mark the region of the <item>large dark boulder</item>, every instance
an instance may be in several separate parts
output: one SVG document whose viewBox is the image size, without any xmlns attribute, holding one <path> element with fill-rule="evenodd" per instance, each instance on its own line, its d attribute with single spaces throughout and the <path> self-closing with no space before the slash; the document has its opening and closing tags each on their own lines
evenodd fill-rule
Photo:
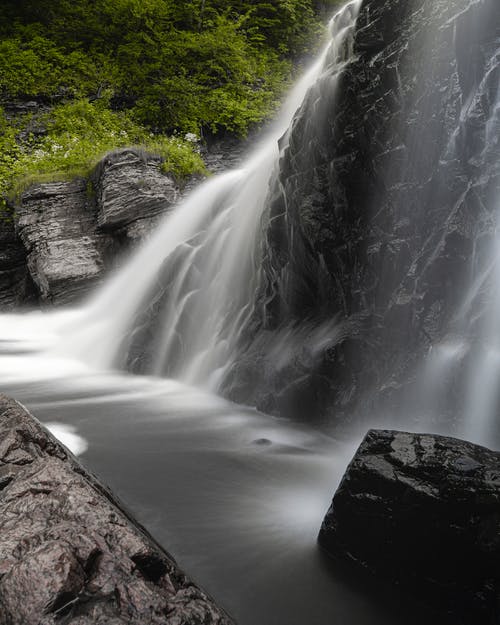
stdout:
<svg viewBox="0 0 500 625">
<path fill-rule="evenodd" d="M 178 568 L 175 562 L 124 510 L 109 491 L 101 484 L 17 402 L 0 394 L 0 625 L 224 625 L 231 625 L 232 620 Z"/>
<path fill-rule="evenodd" d="M 371 430 L 366 436 L 346 472 L 320 530 L 319 545 L 330 554 L 397 584 L 407 591 L 453 615 L 455 623 L 466 625 L 491 625 L 500 623 L 500 453 L 456 439 L 433 435 Z"/>
</svg>

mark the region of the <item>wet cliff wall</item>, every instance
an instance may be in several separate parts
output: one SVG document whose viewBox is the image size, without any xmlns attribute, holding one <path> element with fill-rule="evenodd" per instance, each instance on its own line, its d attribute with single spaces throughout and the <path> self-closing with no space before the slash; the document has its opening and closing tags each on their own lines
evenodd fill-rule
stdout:
<svg viewBox="0 0 500 625">
<path fill-rule="evenodd" d="M 361 6 L 351 59 L 338 77 L 327 70 L 298 113 L 270 195 L 265 231 L 262 278 L 252 322 L 242 337 L 241 353 L 224 382 L 224 392 L 234 399 L 254 404 L 267 411 L 303 418 L 326 418 L 392 404 L 426 350 L 448 332 L 474 275 L 484 267 L 486 251 L 494 233 L 499 191 L 498 92 L 499 66 L 500 7 L 495 0 L 365 0 Z M 340 81 L 339 89 L 332 89 L 333 81 Z"/>
</svg>

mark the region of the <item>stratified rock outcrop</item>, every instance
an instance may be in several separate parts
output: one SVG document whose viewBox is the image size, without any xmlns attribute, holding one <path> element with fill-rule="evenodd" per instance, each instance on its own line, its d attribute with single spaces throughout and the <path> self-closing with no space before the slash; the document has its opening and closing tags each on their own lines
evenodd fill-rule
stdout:
<svg viewBox="0 0 500 625">
<path fill-rule="evenodd" d="M 106 489 L 91 475 L 17 402 L 0 394 L 0 625 L 158 625 L 231 625 L 232 621 L 213 601 L 180 571 L 172 558 L 141 528 L 135 524 Z"/>
<path fill-rule="evenodd" d="M 79 301 L 100 282 L 107 271 L 120 264 L 129 251 L 138 245 L 153 232 L 163 218 L 183 196 L 198 184 L 200 177 L 194 176 L 180 184 L 173 176 L 162 172 L 162 158 L 138 148 L 124 148 L 108 153 L 98 164 L 89 179 L 79 178 L 69 181 L 35 184 L 22 194 L 12 209 L 13 216 L 6 219 L 0 216 L 0 310 L 7 310 L 25 305 L 63 305 Z M 238 165 L 247 146 L 241 139 L 216 143 L 202 153 L 209 169 L 218 172 Z M 14 116 L 16 111 L 37 110 L 38 104 L 34 102 L 25 104 L 12 104 L 9 109 Z"/>
<path fill-rule="evenodd" d="M 81 178 L 66 182 L 51 182 L 34 185 L 22 194 L 14 211 L 13 226 L 0 227 L 0 237 L 9 237 L 9 246 L 2 249 L 0 261 L 0 304 L 3 308 L 26 303 L 24 277 L 34 286 L 32 300 L 51 305 L 68 304 L 82 299 L 101 279 L 105 271 L 120 262 L 122 255 L 146 237 L 180 197 L 181 189 L 172 177 L 161 172 L 161 158 L 137 149 L 122 149 L 108 154 L 98 165 L 89 180 Z M 8 273 L 2 273 L 2 258 L 5 268 Z"/>
<path fill-rule="evenodd" d="M 350 415 L 377 407 L 382 411 L 399 403 L 396 396 L 428 348 L 452 329 L 467 290 L 493 262 L 488 251 L 493 240 L 500 187 L 498 107 L 500 4 L 495 0 L 364 0 L 360 8 L 350 61 L 339 72 L 330 67 L 310 93 L 295 120 L 269 200 L 262 278 L 252 323 L 243 336 L 241 352 L 225 382 L 224 391 L 231 399 L 254 404 L 266 411 L 289 415 L 297 386 L 308 394 L 308 408 L 294 411 L 304 418 Z M 480 297 L 461 322 L 473 336 L 482 313 Z M 315 343 L 312 329 L 325 327 L 321 340 Z M 283 350 L 279 343 L 288 330 L 292 338 Z M 306 322 L 307 332 L 296 332 Z"/>
<path fill-rule="evenodd" d="M 34 186 L 24 193 L 15 214 L 16 231 L 27 253 L 27 267 L 41 300 L 60 303 L 68 303 L 83 296 L 97 281 L 102 273 L 103 261 L 100 248 L 102 242 L 94 227 L 93 205 L 87 191 L 86 180 L 78 179 L 70 182 L 58 182 L 46 183 Z"/>
<path fill-rule="evenodd" d="M 453 615 L 455 623 L 466 625 L 492 625 L 500 622 L 500 453 L 459 440 L 435 435 L 372 430 L 368 433 L 347 470 L 323 523 L 319 536 L 320 546 L 334 557 L 343 559 L 399 585 L 405 590 Z"/>
<path fill-rule="evenodd" d="M 93 173 L 92 178 L 95 195 L 97 214 L 97 225 L 100 230 L 106 232 L 120 232 L 116 235 L 130 239 L 140 239 L 158 223 L 158 218 L 170 209 L 179 199 L 181 195 L 180 188 L 173 178 L 161 172 L 162 158 L 135 149 L 123 149 L 111 153 L 101 160 Z"/>
</svg>

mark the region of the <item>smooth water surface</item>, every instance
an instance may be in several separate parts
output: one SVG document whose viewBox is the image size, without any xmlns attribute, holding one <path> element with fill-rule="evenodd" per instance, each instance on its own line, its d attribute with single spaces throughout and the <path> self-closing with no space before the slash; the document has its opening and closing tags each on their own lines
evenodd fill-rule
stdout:
<svg viewBox="0 0 500 625">
<path fill-rule="evenodd" d="M 14 334 L 8 323 L 0 325 L 0 375 L 2 390 L 17 398 L 79 454 L 81 461 L 106 482 L 161 544 L 176 558 L 181 566 L 243 625 L 413 625 L 426 618 L 414 605 L 402 607 L 386 596 L 369 596 L 362 588 L 350 585 L 343 574 L 321 554 L 316 544 L 316 536 L 335 489 L 360 439 L 341 444 L 327 435 L 230 404 L 217 397 L 173 381 L 95 371 L 75 361 L 56 358 L 39 351 L 32 335 L 23 340 L 19 329 L 15 345 L 4 336 Z"/>
</svg>

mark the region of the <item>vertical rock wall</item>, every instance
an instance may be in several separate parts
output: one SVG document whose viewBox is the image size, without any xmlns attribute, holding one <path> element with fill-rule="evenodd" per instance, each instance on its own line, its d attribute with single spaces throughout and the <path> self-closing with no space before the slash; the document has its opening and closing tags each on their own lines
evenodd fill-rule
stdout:
<svg viewBox="0 0 500 625">
<path fill-rule="evenodd" d="M 497 107 L 500 60 L 500 5 L 494 0 L 364 0 L 359 15 L 352 59 L 339 77 L 327 70 L 297 115 L 270 197 L 264 249 L 263 278 L 253 321 L 242 340 L 241 353 L 225 383 L 225 392 L 234 399 L 256 404 L 265 410 L 307 418 L 342 414 L 376 396 L 379 403 L 389 402 L 430 344 L 445 335 L 475 271 L 481 270 L 481 252 L 493 235 L 500 184 Z M 299 333 L 275 358 L 285 328 L 296 328 L 306 322 L 307 327 L 326 328 L 322 342 L 314 342 L 312 332 Z M 308 401 L 299 408 L 295 398 L 306 394 Z M 338 90 L 332 90 L 332 82 L 341 81 Z"/>
</svg>

